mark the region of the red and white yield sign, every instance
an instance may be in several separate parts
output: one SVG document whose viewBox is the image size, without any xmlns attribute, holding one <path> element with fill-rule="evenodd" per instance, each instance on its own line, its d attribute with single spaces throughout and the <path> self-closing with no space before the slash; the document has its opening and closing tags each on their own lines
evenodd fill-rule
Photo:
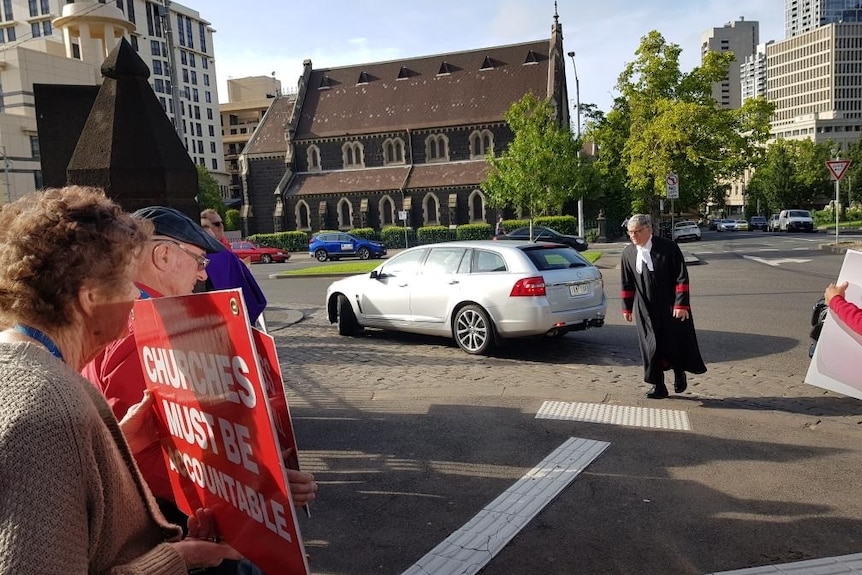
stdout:
<svg viewBox="0 0 862 575">
<path fill-rule="evenodd" d="M 840 181 L 846 172 L 851 163 L 851 160 L 832 160 L 830 161 L 826 161 L 827 168 L 828 168 L 834 180 Z"/>
<path fill-rule="evenodd" d="M 679 177 L 673 173 L 669 173 L 666 177 L 666 197 L 669 199 L 679 199 Z"/>
</svg>

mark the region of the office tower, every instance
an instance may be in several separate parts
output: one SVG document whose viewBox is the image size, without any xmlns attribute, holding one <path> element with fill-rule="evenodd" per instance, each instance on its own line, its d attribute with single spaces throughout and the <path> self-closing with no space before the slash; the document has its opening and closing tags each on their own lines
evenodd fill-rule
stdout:
<svg viewBox="0 0 862 575">
<path fill-rule="evenodd" d="M 713 97 L 722 108 L 740 108 L 742 101 L 740 83 L 740 64 L 747 57 L 755 53 L 759 40 L 759 25 L 757 21 L 746 21 L 741 17 L 737 22 L 729 22 L 722 27 L 714 28 L 702 34 L 701 47 L 701 55 L 702 59 L 709 51 L 732 52 L 735 58 L 728 71 L 728 75 L 723 81 L 713 84 Z"/>
<path fill-rule="evenodd" d="M 835 23 L 849 23 L 862 22 L 862 4 L 857 0 L 785 0 L 785 38 L 790 38 L 804 33 L 826 24 Z"/>
</svg>

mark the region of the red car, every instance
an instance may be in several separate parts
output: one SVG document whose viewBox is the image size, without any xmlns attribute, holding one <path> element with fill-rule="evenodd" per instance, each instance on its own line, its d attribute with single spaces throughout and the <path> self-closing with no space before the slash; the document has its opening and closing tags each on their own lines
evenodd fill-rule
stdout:
<svg viewBox="0 0 862 575">
<path fill-rule="evenodd" d="M 250 241 L 242 240 L 244 241 L 235 241 L 230 243 L 230 249 L 240 258 L 244 260 L 248 260 L 252 263 L 261 263 L 284 262 L 290 259 L 290 253 L 281 249 L 269 247 L 262 247 Z"/>
</svg>

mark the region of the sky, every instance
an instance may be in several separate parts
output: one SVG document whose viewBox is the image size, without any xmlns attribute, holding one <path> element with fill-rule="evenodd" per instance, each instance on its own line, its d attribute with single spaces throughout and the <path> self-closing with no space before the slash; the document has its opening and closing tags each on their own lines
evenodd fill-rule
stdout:
<svg viewBox="0 0 862 575">
<path fill-rule="evenodd" d="M 550 38 L 554 12 L 554 0 L 318 0 L 311 2 L 276 0 L 245 0 L 239 10 L 236 0 L 184 0 L 180 3 L 195 9 L 215 28 L 214 45 L 220 102 L 227 102 L 227 79 L 251 76 L 275 76 L 286 90 L 295 90 L 304 60 L 311 59 L 314 69 L 327 68 L 463 51 Z M 655 29 L 669 42 L 681 46 L 680 69 L 686 72 L 699 64 L 702 33 L 739 19 L 759 22 L 760 42 L 783 39 L 784 0 L 558 0 L 557 9 L 563 30 L 565 52 L 574 51 L 581 104 L 593 103 L 606 112 L 612 105 L 617 79 L 627 63 L 633 61 L 641 38 Z M 575 89 L 571 58 L 566 58 L 566 72 L 572 109 L 574 114 Z"/>
</svg>

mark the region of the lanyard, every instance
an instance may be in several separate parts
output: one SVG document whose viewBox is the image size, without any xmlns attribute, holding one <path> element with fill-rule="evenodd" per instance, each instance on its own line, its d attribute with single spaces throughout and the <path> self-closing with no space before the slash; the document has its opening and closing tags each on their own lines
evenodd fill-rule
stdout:
<svg viewBox="0 0 862 575">
<path fill-rule="evenodd" d="M 46 347 L 50 353 L 62 361 L 64 361 L 63 355 L 53 340 L 42 331 L 32 327 L 20 324 L 13 325 L 14 330 L 27 336 L 39 342 Z"/>
</svg>

